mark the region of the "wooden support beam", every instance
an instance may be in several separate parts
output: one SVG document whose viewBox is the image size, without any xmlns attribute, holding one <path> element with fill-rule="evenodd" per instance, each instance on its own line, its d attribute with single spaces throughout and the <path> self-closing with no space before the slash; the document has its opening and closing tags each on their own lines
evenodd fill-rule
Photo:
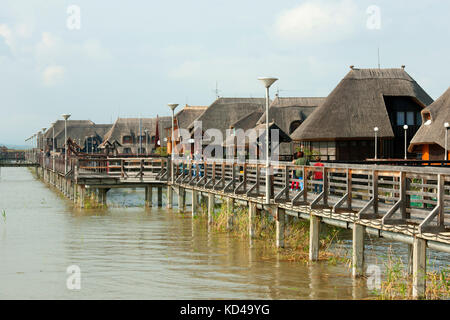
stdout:
<svg viewBox="0 0 450 320">
<path fill-rule="evenodd" d="M 251 239 L 255 238 L 255 224 L 256 212 L 257 208 L 256 207 L 256 203 L 252 202 L 248 202 L 249 208 L 248 207 L 249 219 L 249 231 L 248 229 L 249 234 L 249 238 Z"/>
<path fill-rule="evenodd" d="M 276 207 L 276 235 L 276 244 L 277 248 L 284 248 L 285 244 L 284 240 L 285 238 L 285 210 L 279 207 Z"/>
<path fill-rule="evenodd" d="M 162 191 L 162 187 L 157 187 L 157 203 L 158 207 L 162 207 L 162 196 L 163 192 Z"/>
<path fill-rule="evenodd" d="M 167 208 L 171 209 L 173 206 L 173 190 L 171 185 L 167 185 Z"/>
<path fill-rule="evenodd" d="M 227 229 L 230 230 L 233 228 L 234 220 L 234 199 L 230 197 L 226 199 L 227 205 Z"/>
<path fill-rule="evenodd" d="M 419 238 L 415 238 L 413 244 L 413 298 L 422 298 L 425 296 L 426 284 L 426 240 Z"/>
<path fill-rule="evenodd" d="M 353 228 L 352 255 L 352 273 L 353 277 L 363 276 L 364 272 L 364 235 L 365 227 L 361 225 L 355 223 Z"/>
<path fill-rule="evenodd" d="M 312 261 L 317 261 L 319 257 L 320 239 L 319 234 L 320 236 L 320 221 L 321 221 L 320 217 L 314 216 L 316 215 L 311 215 L 310 218 L 310 229 L 309 250 L 309 260 Z"/>
<path fill-rule="evenodd" d="M 178 208 L 180 211 L 184 211 L 185 209 L 185 198 L 186 198 L 185 194 L 186 192 L 184 188 L 180 187 L 179 186 L 178 199 Z"/>
<path fill-rule="evenodd" d="M 215 195 L 212 193 L 208 193 L 208 224 L 212 224 L 214 220 L 215 199 Z"/>
<path fill-rule="evenodd" d="M 376 217 L 378 214 L 378 199 L 379 201 L 378 194 L 378 172 L 377 170 L 373 170 L 372 173 L 372 191 L 373 205 L 372 203 L 373 208 L 373 212 Z"/>
<path fill-rule="evenodd" d="M 195 217 L 198 211 L 198 192 L 196 190 L 192 190 L 192 207 L 191 205 L 192 213 L 192 217 Z"/>
<path fill-rule="evenodd" d="M 151 185 L 147 185 L 145 188 L 145 206 L 148 207 L 152 207 L 152 187 Z"/>
</svg>

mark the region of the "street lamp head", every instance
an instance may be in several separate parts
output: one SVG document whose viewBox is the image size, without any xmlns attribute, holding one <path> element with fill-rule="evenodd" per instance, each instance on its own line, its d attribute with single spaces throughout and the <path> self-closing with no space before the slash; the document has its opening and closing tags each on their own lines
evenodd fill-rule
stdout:
<svg viewBox="0 0 450 320">
<path fill-rule="evenodd" d="M 447 122 L 445 122 L 444 125 L 445 128 L 449 128 L 450 126 L 450 124 Z"/>
<path fill-rule="evenodd" d="M 63 114 L 62 116 L 64 120 L 68 120 L 69 119 L 71 115 L 69 114 Z"/>
<path fill-rule="evenodd" d="M 377 132 L 379 131 L 379 128 L 378 127 L 374 127 L 374 131 Z"/>
<path fill-rule="evenodd" d="M 405 131 L 406 130 L 408 129 L 408 125 L 405 124 L 403 127 Z"/>
<path fill-rule="evenodd" d="M 178 104 L 171 103 L 167 105 L 172 109 L 170 110 L 174 111 L 175 110 L 178 105 Z"/>
<path fill-rule="evenodd" d="M 278 80 L 278 78 L 266 77 L 261 77 L 257 79 L 260 80 L 266 88 L 269 88 L 274 82 Z"/>
</svg>

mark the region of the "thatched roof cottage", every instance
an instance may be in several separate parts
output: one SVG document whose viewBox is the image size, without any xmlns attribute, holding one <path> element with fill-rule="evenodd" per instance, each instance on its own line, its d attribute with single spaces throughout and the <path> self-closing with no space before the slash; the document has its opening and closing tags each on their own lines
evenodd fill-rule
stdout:
<svg viewBox="0 0 450 320">
<path fill-rule="evenodd" d="M 118 118 L 107 133 L 105 135 L 101 148 L 106 148 L 113 145 L 116 153 L 123 154 L 151 153 L 155 151 L 156 140 L 159 134 L 160 147 L 166 147 L 165 137 L 166 138 L 165 130 L 161 129 L 170 125 L 171 117 L 159 117 L 157 118 Z M 142 145 L 142 150 L 138 150 L 141 144 L 139 138 L 141 135 Z M 156 131 L 157 121 L 158 123 L 158 135 Z M 144 131 L 147 130 L 148 134 Z"/>
<path fill-rule="evenodd" d="M 450 123 L 450 86 L 445 93 L 433 103 L 421 112 L 422 118 L 422 124 L 421 126 L 411 141 L 409 148 L 409 152 L 418 152 L 423 160 L 445 160 L 445 131 L 446 129 L 444 125 L 446 122 Z"/>
<path fill-rule="evenodd" d="M 404 142 L 404 125 L 408 124 L 408 140 L 410 140 L 418 129 L 421 123 L 420 111 L 434 101 L 404 69 L 357 69 L 352 66 L 351 70 L 325 100 L 291 135 L 292 140 L 302 143 L 304 147 L 319 153 L 323 160 L 361 160 L 374 157 L 374 128 L 378 127 L 378 158 L 403 158 Z"/>
<path fill-rule="evenodd" d="M 111 124 L 96 124 L 89 120 L 67 120 L 67 138 L 71 138 L 75 142 L 82 147 L 82 152 L 97 152 L 97 147 L 101 144 L 106 133 L 112 126 Z M 60 152 L 64 149 L 65 137 L 65 127 L 64 120 L 59 120 L 45 132 L 44 138 L 46 142 L 46 150 L 49 151 L 53 150 L 53 130 L 54 128 L 55 140 L 55 151 Z"/>
</svg>

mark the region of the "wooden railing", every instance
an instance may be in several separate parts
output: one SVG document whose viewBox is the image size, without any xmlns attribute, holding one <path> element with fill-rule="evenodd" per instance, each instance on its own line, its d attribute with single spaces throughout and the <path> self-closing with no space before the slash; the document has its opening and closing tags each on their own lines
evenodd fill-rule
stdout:
<svg viewBox="0 0 450 320">
<path fill-rule="evenodd" d="M 382 224 L 403 224 L 407 222 L 419 224 L 419 232 L 441 231 L 450 226 L 450 218 L 448 214 L 450 205 L 450 168 L 401 167 L 397 166 L 370 165 L 327 164 L 323 166 L 297 166 L 287 162 L 279 162 L 271 165 L 270 180 L 270 203 L 284 203 L 294 207 L 307 205 L 311 208 L 329 208 L 333 213 L 351 212 L 361 219 L 380 219 Z M 264 162 L 250 162 L 242 163 L 222 161 L 179 161 L 174 162 L 174 183 L 182 185 L 187 185 L 267 200 L 265 194 L 266 176 L 266 167 Z"/>
</svg>

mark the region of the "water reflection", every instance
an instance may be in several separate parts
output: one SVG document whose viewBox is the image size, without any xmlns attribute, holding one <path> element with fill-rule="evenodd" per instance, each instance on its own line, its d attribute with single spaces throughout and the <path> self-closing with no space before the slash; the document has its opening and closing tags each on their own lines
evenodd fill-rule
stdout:
<svg viewBox="0 0 450 320">
<path fill-rule="evenodd" d="M 367 298 L 369 294 L 364 282 L 352 280 L 349 269 L 341 265 L 332 266 L 321 262 L 308 265 L 303 263 L 286 261 L 258 241 L 217 232 L 208 227 L 206 219 L 192 219 L 190 212 L 181 215 L 177 209 L 154 208 L 144 209 L 144 190 L 111 190 L 108 194 L 109 210 L 86 210 L 74 209 L 70 201 L 65 200 L 40 182 L 35 180 L 27 169 L 3 169 L 0 184 L 0 210 L 5 209 L 7 213 L 6 223 L 0 221 L 0 298 L 103 299 L 354 299 Z M 72 264 L 79 265 L 82 273 L 82 290 L 72 292 L 66 288 L 66 268 Z M 374 245 L 375 252 L 386 250 Z"/>
</svg>

